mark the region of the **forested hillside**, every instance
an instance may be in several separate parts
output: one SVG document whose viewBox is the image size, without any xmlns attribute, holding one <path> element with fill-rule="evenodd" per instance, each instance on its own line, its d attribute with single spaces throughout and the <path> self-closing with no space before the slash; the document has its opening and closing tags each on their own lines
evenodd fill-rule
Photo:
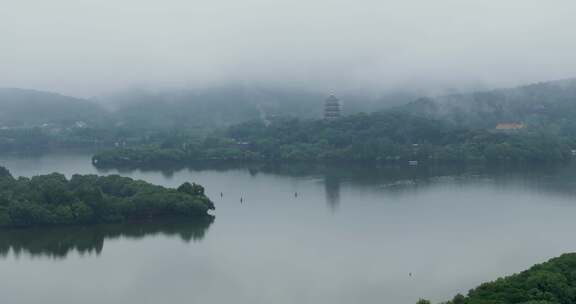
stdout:
<svg viewBox="0 0 576 304">
<path fill-rule="evenodd" d="M 324 96 L 316 92 L 281 89 L 258 89 L 234 86 L 192 91 L 134 92 L 108 97 L 117 107 L 109 112 L 92 103 L 54 94 L 4 89 L 4 96 L 16 96 L 0 105 L 0 152 L 32 151 L 58 147 L 120 148 L 99 155 L 96 159 L 106 163 L 130 162 L 147 163 L 168 160 L 175 162 L 206 159 L 311 160 L 327 159 L 348 160 L 492 160 L 533 161 L 566 160 L 576 145 L 576 80 L 564 80 L 509 89 L 419 99 L 406 105 L 368 113 L 354 113 L 360 109 L 377 109 L 376 103 L 366 97 L 361 103 L 358 96 L 344 100 L 343 118 L 332 122 L 321 121 Z M 496 130 L 499 124 L 506 130 Z"/>
<path fill-rule="evenodd" d="M 492 129 L 499 123 L 519 123 L 524 124 L 529 128 L 551 131 L 566 135 L 576 135 L 576 79 L 569 79 L 560 81 L 546 82 L 513 88 L 464 94 L 460 94 L 418 99 L 408 105 L 403 109 L 412 113 L 451 122 L 466 127 Z"/>
</svg>

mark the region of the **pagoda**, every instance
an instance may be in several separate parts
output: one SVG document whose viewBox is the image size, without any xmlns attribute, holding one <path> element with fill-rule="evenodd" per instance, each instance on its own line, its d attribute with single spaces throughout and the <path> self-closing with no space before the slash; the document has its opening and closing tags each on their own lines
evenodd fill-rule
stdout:
<svg viewBox="0 0 576 304">
<path fill-rule="evenodd" d="M 324 117 L 325 120 L 333 120 L 337 119 L 341 117 L 341 106 L 339 101 L 334 95 L 330 95 L 326 100 L 325 102 Z"/>
</svg>

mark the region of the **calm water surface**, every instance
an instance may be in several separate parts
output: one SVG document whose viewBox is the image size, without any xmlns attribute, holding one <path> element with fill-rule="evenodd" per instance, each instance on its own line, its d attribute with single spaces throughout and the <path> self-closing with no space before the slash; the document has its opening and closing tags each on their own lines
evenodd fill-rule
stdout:
<svg viewBox="0 0 576 304">
<path fill-rule="evenodd" d="M 576 229 L 576 166 L 528 168 L 455 168 L 343 166 L 313 166 L 305 164 L 274 166 L 229 167 L 225 166 L 158 171 L 99 171 L 91 166 L 89 154 L 60 155 L 35 157 L 0 157 L 0 165 L 7 166 L 15 176 L 27 176 L 58 171 L 70 176 L 75 173 L 120 174 L 172 187 L 188 180 L 203 184 L 217 206 L 214 223 L 163 222 L 85 227 L 50 228 L 0 231 L 0 303 L 155 303 L 311 303 L 378 303 L 413 304 L 421 296 L 437 301 L 445 300 L 484 281 L 516 272 L 565 252 L 576 251 L 573 233 Z"/>
</svg>

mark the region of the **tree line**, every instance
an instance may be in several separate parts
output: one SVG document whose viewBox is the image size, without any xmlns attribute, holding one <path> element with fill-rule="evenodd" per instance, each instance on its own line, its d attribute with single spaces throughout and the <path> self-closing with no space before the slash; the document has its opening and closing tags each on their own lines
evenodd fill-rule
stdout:
<svg viewBox="0 0 576 304">
<path fill-rule="evenodd" d="M 0 227 L 15 227 L 41 225 L 87 224 L 107 222 L 119 222 L 136 219 L 162 218 L 169 217 L 211 217 L 207 211 L 214 208 L 214 203 L 205 195 L 203 186 L 186 182 L 176 189 L 165 188 L 142 181 L 116 175 L 105 176 L 89 175 L 74 175 L 68 180 L 64 175 L 57 173 L 35 176 L 31 178 L 24 177 L 14 178 L 6 168 L 0 166 Z"/>
<path fill-rule="evenodd" d="M 483 129 L 469 129 L 446 122 L 404 112 L 391 110 L 367 114 L 358 114 L 344 117 L 335 121 L 287 119 L 275 119 L 270 126 L 258 121 L 248 122 L 231 127 L 224 133 L 199 139 L 193 139 L 166 137 L 157 142 L 146 145 L 102 151 L 94 156 L 94 164 L 102 166 L 127 166 L 150 165 L 166 163 L 183 163 L 200 160 L 310 160 L 369 161 L 404 161 L 408 160 L 450 162 L 458 161 L 473 162 L 493 162 L 497 161 L 516 162 L 537 162 L 564 161 L 570 159 L 572 142 L 568 137 L 538 130 L 521 130 L 513 132 L 501 132 Z"/>
<path fill-rule="evenodd" d="M 504 278 L 500 278 L 492 282 L 485 283 L 469 291 L 466 296 L 458 294 L 451 300 L 442 304 L 571 304 L 576 303 L 576 253 L 569 253 L 534 266 L 527 270 Z M 431 302 L 427 300 L 421 299 L 416 304 L 430 304 Z"/>
</svg>

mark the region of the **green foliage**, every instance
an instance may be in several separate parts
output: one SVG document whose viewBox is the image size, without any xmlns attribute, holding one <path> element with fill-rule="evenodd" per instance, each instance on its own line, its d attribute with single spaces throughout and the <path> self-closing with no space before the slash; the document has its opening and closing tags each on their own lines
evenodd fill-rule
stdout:
<svg viewBox="0 0 576 304">
<path fill-rule="evenodd" d="M 566 80 L 535 84 L 513 88 L 463 94 L 458 94 L 436 97 L 432 99 L 424 98 L 413 102 L 406 106 L 407 110 L 425 116 L 452 122 L 460 126 L 471 128 L 494 128 L 498 123 L 515 122 L 522 122 L 536 129 L 557 134 L 563 136 L 574 136 L 576 132 L 576 124 L 574 120 L 576 113 L 576 78 Z"/>
<path fill-rule="evenodd" d="M 92 147 L 114 149 L 97 154 L 94 160 L 98 166 L 138 166 L 163 165 L 167 163 L 182 164 L 197 160 L 362 160 L 502 161 L 535 162 L 564 160 L 570 157 L 571 147 L 576 147 L 576 79 L 508 89 L 419 99 L 411 103 L 386 111 L 346 116 L 333 122 L 310 119 L 321 115 L 323 96 L 279 90 L 258 90 L 259 94 L 237 87 L 225 87 L 192 92 L 137 92 L 113 98 L 120 105 L 113 114 L 90 102 L 48 93 L 20 90 L 0 89 L 0 121 L 0 152 L 36 152 L 57 147 Z M 493 131 L 497 123 L 522 122 L 527 128 L 506 133 Z M 287 119 L 292 115 L 307 120 Z M 253 96 L 261 96 L 256 103 Z"/>
<path fill-rule="evenodd" d="M 12 178 L 11 174 L 9 170 L 3 167 L 0 167 L 0 178 L 10 178 L 10 179 Z"/>
<path fill-rule="evenodd" d="M 358 114 L 330 122 L 316 120 L 277 119 L 268 126 L 258 122 L 250 122 L 231 127 L 227 134 L 230 138 L 208 138 L 201 142 L 183 143 L 184 148 L 178 149 L 153 146 L 105 151 L 94 156 L 94 163 L 103 166 L 144 166 L 171 163 L 181 164 L 198 160 L 319 160 L 387 161 L 408 160 L 431 161 L 446 161 L 535 162 L 562 161 L 571 158 L 569 141 L 565 138 L 539 132 L 525 131 L 514 133 L 506 133 L 483 130 L 469 130 L 440 121 L 410 114 L 402 111 L 388 111 L 369 114 Z"/>
<path fill-rule="evenodd" d="M 465 298 L 462 294 L 457 294 L 453 299 L 451 303 L 454 304 L 464 304 L 466 299 Z"/>
<path fill-rule="evenodd" d="M 192 195 L 204 195 L 204 188 L 200 185 L 193 183 L 195 184 L 191 184 L 188 182 L 186 182 L 177 188 L 177 191 Z"/>
<path fill-rule="evenodd" d="M 504 278 L 500 278 L 495 281 L 489 283 L 485 283 L 470 291 L 467 296 L 458 295 L 451 301 L 446 304 L 569 304 L 576 303 L 576 253 L 570 253 L 551 260 L 545 263 L 536 265 L 529 269 L 520 273 Z"/>
<path fill-rule="evenodd" d="M 154 185 L 141 181 L 115 175 L 108 176 L 84 175 L 75 175 L 69 180 L 61 174 L 56 173 L 14 180 L 5 168 L 0 167 L 0 226 L 21 226 L 67 224 L 81 224 L 117 221 L 139 218 L 189 216 L 208 216 L 207 211 L 214 208 L 213 203 L 205 196 L 203 187 L 196 184 L 185 183 L 176 190 Z"/>
</svg>

